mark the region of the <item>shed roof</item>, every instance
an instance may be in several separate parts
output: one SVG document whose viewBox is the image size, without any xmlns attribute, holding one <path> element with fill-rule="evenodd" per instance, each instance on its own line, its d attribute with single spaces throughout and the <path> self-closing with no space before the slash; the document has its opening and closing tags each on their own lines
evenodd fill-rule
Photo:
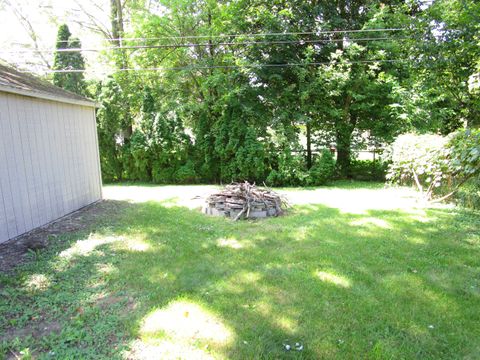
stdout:
<svg viewBox="0 0 480 360">
<path fill-rule="evenodd" d="M 20 72 L 12 67 L 4 65 L 0 63 L 0 91 L 18 94 L 33 97 L 50 100 L 85 106 L 96 106 L 95 102 L 89 99 L 74 93 L 65 90 L 52 84 L 45 80 L 39 78 L 32 75 Z"/>
</svg>

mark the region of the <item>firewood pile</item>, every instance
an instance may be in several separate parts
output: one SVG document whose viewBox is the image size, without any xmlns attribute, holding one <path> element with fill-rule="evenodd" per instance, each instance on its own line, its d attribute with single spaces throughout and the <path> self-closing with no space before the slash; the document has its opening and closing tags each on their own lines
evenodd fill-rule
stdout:
<svg viewBox="0 0 480 360">
<path fill-rule="evenodd" d="M 287 200 L 278 194 L 267 188 L 259 188 L 247 182 L 243 183 L 234 183 L 226 186 L 222 191 L 210 195 L 206 200 L 206 204 L 203 210 L 204 214 L 215 216 L 224 216 L 229 217 L 235 221 L 241 218 L 249 219 L 262 218 L 269 216 L 280 216 L 288 205 Z"/>
</svg>

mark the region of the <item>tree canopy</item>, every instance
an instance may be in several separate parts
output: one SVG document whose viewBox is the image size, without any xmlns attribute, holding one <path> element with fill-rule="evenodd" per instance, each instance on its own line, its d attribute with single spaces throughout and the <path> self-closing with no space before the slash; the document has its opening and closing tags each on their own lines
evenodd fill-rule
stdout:
<svg viewBox="0 0 480 360">
<path fill-rule="evenodd" d="M 53 69 L 61 72 L 53 73 L 53 82 L 54 84 L 67 90 L 81 95 L 85 95 L 85 86 L 86 86 L 83 72 L 67 72 L 77 70 L 81 71 L 85 69 L 85 62 L 82 54 L 76 49 L 81 49 L 81 41 L 77 38 L 73 37 L 67 25 L 64 24 L 59 27 L 57 36 L 56 47 L 57 51 L 55 52 Z"/>
<path fill-rule="evenodd" d="M 447 134 L 463 126 L 477 127 L 479 116 L 478 76 L 479 70 L 479 4 L 473 0 L 402 1 L 352 0 L 240 0 L 236 1 L 188 0 L 131 1 L 123 3 L 111 0 L 111 35 L 105 57 L 117 70 L 95 87 L 96 97 L 103 105 L 98 114 L 104 176 L 108 180 L 123 179 L 155 181 L 160 183 L 203 181 L 224 182 L 243 179 L 286 185 L 307 184 L 319 167 L 321 149 L 335 147 L 337 176 L 351 177 L 357 151 L 368 146 L 381 147 L 391 142 L 401 133 L 410 132 Z M 57 68 L 84 66 L 64 59 L 68 53 L 58 53 Z M 60 46 L 71 35 L 58 33 Z"/>
</svg>

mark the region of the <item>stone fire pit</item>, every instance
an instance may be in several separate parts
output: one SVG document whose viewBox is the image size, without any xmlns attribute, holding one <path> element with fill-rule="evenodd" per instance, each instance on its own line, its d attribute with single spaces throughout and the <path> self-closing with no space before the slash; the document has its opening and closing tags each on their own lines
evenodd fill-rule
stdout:
<svg viewBox="0 0 480 360">
<path fill-rule="evenodd" d="M 203 209 L 203 212 L 208 215 L 229 217 L 234 220 L 242 218 L 247 219 L 264 218 L 270 216 L 278 216 L 284 213 L 284 209 L 288 206 L 285 198 L 271 190 L 266 188 L 259 188 L 247 182 L 242 183 L 235 183 L 228 185 L 222 190 L 209 196 Z"/>
</svg>

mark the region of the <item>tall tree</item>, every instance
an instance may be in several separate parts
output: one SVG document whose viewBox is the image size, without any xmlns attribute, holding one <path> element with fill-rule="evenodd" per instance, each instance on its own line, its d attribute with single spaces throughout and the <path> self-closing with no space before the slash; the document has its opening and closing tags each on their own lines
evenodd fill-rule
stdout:
<svg viewBox="0 0 480 360">
<path fill-rule="evenodd" d="M 378 136 L 391 137 L 394 126 L 383 126 L 383 131 L 379 131 L 382 125 L 391 123 L 388 107 L 389 98 L 387 90 L 389 86 L 382 78 L 386 74 L 396 77 L 396 66 L 386 63 L 368 64 L 375 59 L 388 59 L 398 55 L 398 49 L 389 41 L 364 41 L 363 38 L 398 38 L 395 34 L 381 31 L 361 33 L 361 30 L 380 29 L 394 25 L 391 14 L 401 1 L 340 0 L 334 1 L 243 1 L 249 16 L 236 19 L 240 28 L 254 28 L 257 32 L 270 33 L 286 33 L 281 37 L 266 37 L 272 42 L 260 42 L 244 51 L 252 63 L 268 63 L 272 67 L 259 67 L 254 70 L 254 77 L 265 89 L 262 95 L 267 97 L 276 123 L 283 124 L 281 128 L 295 134 L 301 128 L 305 129 L 307 147 L 306 158 L 307 167 L 312 164 L 312 137 L 321 130 L 322 137 L 328 136 L 337 144 L 337 164 L 342 174 L 348 176 L 352 152 L 353 137 L 355 133 L 366 131 L 375 132 Z M 275 66 L 290 63 L 306 65 L 289 67 Z M 368 115 L 362 105 L 368 104 L 372 110 Z M 318 65 L 310 67 L 311 62 Z M 403 16 L 397 16 L 399 22 Z M 347 30 L 360 31 L 351 33 Z M 373 115 L 374 108 L 378 114 Z M 379 91 L 380 86 L 385 92 Z"/>
<path fill-rule="evenodd" d="M 424 78 L 430 83 L 430 87 L 435 90 L 435 95 L 442 100 L 437 103 L 439 110 L 448 111 L 441 128 L 442 132 L 447 133 L 465 125 L 470 126 L 480 126 L 480 99 L 470 92 L 468 88 L 468 79 L 476 70 L 480 56 L 480 2 L 473 0 L 437 0 L 424 12 L 423 17 L 424 26 L 430 40 L 428 46 L 414 46 L 415 51 L 423 53 L 423 59 L 428 65 L 428 72 Z"/>
<path fill-rule="evenodd" d="M 195 150 L 190 153 L 197 173 L 203 181 L 227 181 L 244 178 L 263 181 L 272 171 L 296 174 L 296 183 L 300 184 L 310 166 L 315 166 L 314 145 L 335 143 L 337 147 L 337 165 L 343 175 L 348 177 L 355 147 L 367 141 L 385 142 L 406 129 L 437 130 L 454 118 L 474 118 L 476 77 L 472 77 L 470 94 L 464 94 L 468 77 L 479 71 L 469 65 L 475 57 L 476 26 L 471 16 L 459 10 L 457 15 L 449 13 L 447 3 L 461 4 L 462 0 L 437 0 L 435 4 L 443 2 L 442 15 L 433 12 L 433 6 L 419 1 L 385 0 L 241 0 L 237 1 L 189 0 L 158 0 L 156 8 L 141 5 L 141 1 L 129 0 L 127 9 L 117 0 L 111 0 L 112 40 L 114 45 L 139 45 L 138 41 L 113 39 L 128 37 L 142 38 L 142 48 L 114 50 L 116 67 L 123 67 L 127 59 L 130 67 L 176 69 L 144 72 L 118 72 L 114 77 L 126 96 L 121 104 L 123 136 L 115 138 L 126 152 L 130 151 L 129 136 L 135 133 L 136 159 L 155 159 L 155 153 L 144 156 L 137 140 L 148 133 L 142 126 L 142 90 L 149 92 L 155 100 L 158 124 L 174 120 L 186 127 Z M 468 36 L 455 40 L 458 34 L 452 30 L 445 38 L 440 26 L 443 15 L 453 27 L 458 22 L 467 29 Z M 453 66 L 443 67 L 433 54 L 439 49 L 450 55 L 449 46 L 458 52 Z M 466 49 L 468 54 L 467 69 L 461 55 Z M 122 28 L 126 13 L 130 28 Z M 304 156 L 302 142 L 305 134 L 307 149 Z M 468 9 L 475 10 L 473 0 L 468 0 Z M 156 135 L 167 138 L 168 131 L 160 131 Z M 457 89 L 462 90 L 460 96 L 449 96 Z M 385 31 L 390 28 L 401 28 L 401 31 Z M 435 75 L 435 67 L 442 69 Z M 161 164 L 175 163 L 169 160 Z"/>
<path fill-rule="evenodd" d="M 67 90 L 78 94 L 85 95 L 85 81 L 83 71 L 85 68 L 85 62 L 83 56 L 79 50 L 81 47 L 81 41 L 77 38 L 73 38 L 68 26 L 64 24 L 59 27 L 57 38 L 56 47 L 57 50 L 55 54 L 53 70 L 64 70 L 68 71 L 73 70 L 79 70 L 79 72 L 58 72 L 54 73 L 53 80 L 54 84 Z"/>
</svg>

